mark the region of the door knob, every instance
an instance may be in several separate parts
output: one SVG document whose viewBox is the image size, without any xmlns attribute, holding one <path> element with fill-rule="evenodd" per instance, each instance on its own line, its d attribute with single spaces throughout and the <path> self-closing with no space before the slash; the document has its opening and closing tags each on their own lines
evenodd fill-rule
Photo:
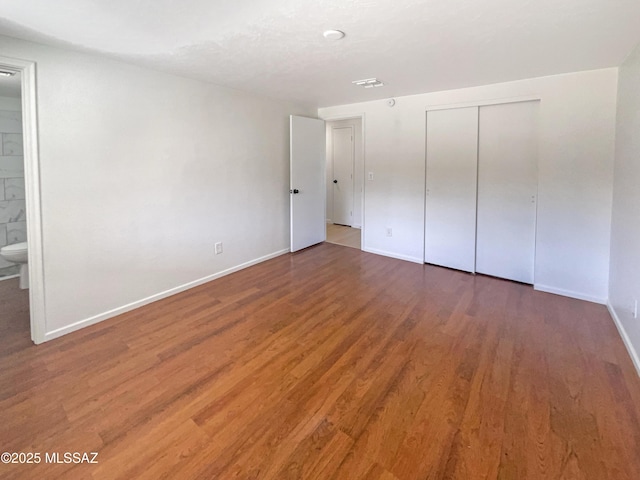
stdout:
<svg viewBox="0 0 640 480">
<path fill-rule="evenodd" d="M 333 182 L 335 184 L 339 183 L 338 182 L 337 179 L 334 179 Z"/>
</svg>

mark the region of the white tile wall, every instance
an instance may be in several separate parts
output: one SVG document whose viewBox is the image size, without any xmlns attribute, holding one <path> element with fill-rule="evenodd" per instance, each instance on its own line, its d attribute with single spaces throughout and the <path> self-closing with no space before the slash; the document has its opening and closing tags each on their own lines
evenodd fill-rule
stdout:
<svg viewBox="0 0 640 480">
<path fill-rule="evenodd" d="M 25 183 L 24 178 L 5 178 L 3 184 L 4 182 L 4 192 L 5 200 L 25 199 Z"/>
<path fill-rule="evenodd" d="M 0 178 L 9 178 L 24 177 L 24 162 L 22 156 L 0 156 Z"/>
<path fill-rule="evenodd" d="M 17 240 L 21 242 L 26 241 L 27 236 L 26 233 L 27 228 L 26 223 L 22 222 L 17 223 L 0 224 L 0 249 L 6 245 L 10 245 L 17 242 L 12 242 L 9 237 L 20 238 L 24 238 L 25 240 Z M 0 278 L 12 275 L 16 275 L 20 269 L 20 265 L 16 265 L 15 263 L 8 262 L 0 256 Z M 14 234 L 8 231 L 12 228 L 11 225 L 16 225 Z"/>
<path fill-rule="evenodd" d="M 9 156 L 23 156 L 23 139 L 22 134 L 6 133 L 2 133 L 2 154 Z"/>
<path fill-rule="evenodd" d="M 22 121 L 21 112 L 0 110 L 0 133 L 22 133 Z"/>
<path fill-rule="evenodd" d="M 26 206 L 24 200 L 7 200 L 3 201 L 0 201 L 0 224 L 5 223 L 10 223 L 22 221 L 25 221 L 26 217 L 26 212 L 25 214 Z"/>
<path fill-rule="evenodd" d="M 22 125 L 21 112 L 0 110 L 0 246 L 22 242 L 27 240 L 26 229 L 26 217 L 24 171 Z M 0 258 L 0 278 L 18 273 L 19 266 L 4 260 Z"/>
<path fill-rule="evenodd" d="M 13 244 L 27 241 L 27 237 L 26 222 L 15 222 L 6 224 L 6 230 L 7 244 Z"/>
<path fill-rule="evenodd" d="M 0 248 L 8 244 L 7 239 L 6 230 L 7 232 L 7 226 L 4 224 L 0 224 Z M 4 260 L 4 259 L 0 257 L 0 276 L 2 276 L 2 270 L 5 268 L 12 266 L 13 264 Z"/>
<path fill-rule="evenodd" d="M 4 277 L 13 276 L 19 274 L 19 270 L 20 266 L 16 264 L 10 267 L 0 268 L 0 281 Z"/>
</svg>

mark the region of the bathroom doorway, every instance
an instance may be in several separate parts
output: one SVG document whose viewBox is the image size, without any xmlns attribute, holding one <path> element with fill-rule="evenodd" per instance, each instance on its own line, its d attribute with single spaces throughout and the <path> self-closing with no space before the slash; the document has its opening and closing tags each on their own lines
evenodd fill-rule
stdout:
<svg viewBox="0 0 640 480">
<path fill-rule="evenodd" d="M 0 317 L 0 334 L 3 338 L 2 344 L 3 352 L 10 351 L 32 341 L 37 344 L 46 340 L 46 323 L 45 318 L 41 215 L 37 125 L 35 63 L 11 58 L 0 57 L 0 271 L 0 302 L 2 306 Z"/>
<path fill-rule="evenodd" d="M 21 72 L 0 70 L 0 305 L 0 351 L 5 354 L 24 348 L 31 343 L 30 338 L 29 297 L 27 289 L 20 289 L 20 263 L 9 260 L 13 257 L 6 252 L 10 249 L 22 248 L 27 239 L 23 147 L 23 140 L 21 94 Z M 4 259 L 3 253 L 9 257 Z"/>
</svg>

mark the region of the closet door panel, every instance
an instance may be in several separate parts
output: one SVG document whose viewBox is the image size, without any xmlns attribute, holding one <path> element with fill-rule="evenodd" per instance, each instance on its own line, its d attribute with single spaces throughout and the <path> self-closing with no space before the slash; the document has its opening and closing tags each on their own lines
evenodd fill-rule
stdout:
<svg viewBox="0 0 640 480">
<path fill-rule="evenodd" d="M 479 119 L 478 185 L 476 272 L 531 284 L 534 280 L 535 228 L 536 224 L 538 133 L 537 129 L 539 102 L 523 102 L 480 107 Z"/>
<path fill-rule="evenodd" d="M 473 272 L 475 268 L 475 244 L 477 176 L 478 116 L 478 107 L 427 111 L 425 237 L 425 262 L 465 271 Z"/>
</svg>

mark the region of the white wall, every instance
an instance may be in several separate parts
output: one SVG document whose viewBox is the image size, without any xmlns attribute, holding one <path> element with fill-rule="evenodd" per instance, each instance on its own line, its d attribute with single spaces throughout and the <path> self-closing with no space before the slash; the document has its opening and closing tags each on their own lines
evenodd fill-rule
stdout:
<svg viewBox="0 0 640 480">
<path fill-rule="evenodd" d="M 363 151 L 362 122 L 362 118 L 351 118 L 353 119 L 326 121 L 326 170 L 327 174 L 326 183 L 327 188 L 326 195 L 326 215 L 327 221 L 332 221 L 333 201 L 333 184 L 332 143 L 332 128 L 339 127 L 352 126 L 354 133 L 354 190 L 353 227 L 361 228 L 362 224 L 362 210 L 364 183 L 364 160 Z"/>
<path fill-rule="evenodd" d="M 640 302 L 640 87 L 640 45 L 627 59 L 619 70 L 617 128 L 614 176 L 614 183 L 609 301 L 611 310 L 640 374 L 640 318 L 634 318 L 635 302 Z"/>
<path fill-rule="evenodd" d="M 365 197 L 363 245 L 366 250 L 422 263 L 424 236 L 425 108 L 436 105 L 475 104 L 517 97 L 533 97 L 541 99 L 540 114 L 539 190 L 538 203 L 535 281 L 537 288 L 604 303 L 608 294 L 608 281 L 617 80 L 617 68 L 538 78 L 492 85 L 396 98 L 396 107 L 388 107 L 384 100 L 318 109 L 321 117 L 365 113 L 365 171 L 374 173 L 374 180 L 365 180 Z M 393 227 L 393 237 L 386 237 L 385 227 Z"/>
<path fill-rule="evenodd" d="M 314 115 L 314 110 L 192 80 L 160 73 L 96 56 L 65 51 L 0 36 L 1 55 L 37 61 L 38 99 L 47 339 L 119 312 L 120 307 L 289 248 L 289 217 L 288 114 Z M 214 245 L 218 240 L 224 243 L 224 254 L 214 257 Z"/>
</svg>

